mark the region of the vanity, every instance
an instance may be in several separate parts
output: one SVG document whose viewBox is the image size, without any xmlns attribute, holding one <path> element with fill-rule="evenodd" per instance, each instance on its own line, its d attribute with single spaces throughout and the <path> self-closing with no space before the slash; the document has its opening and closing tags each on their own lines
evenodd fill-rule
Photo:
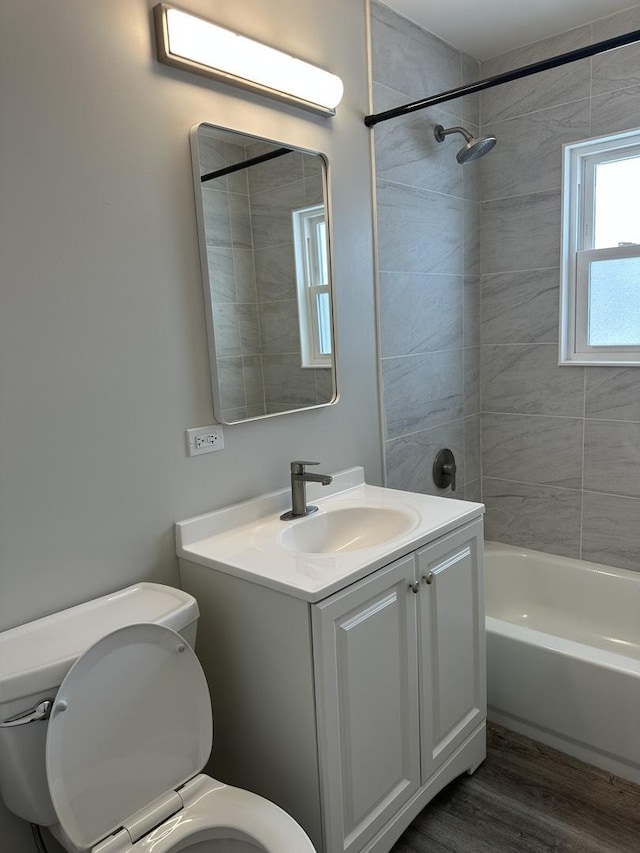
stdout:
<svg viewBox="0 0 640 853">
<path fill-rule="evenodd" d="M 308 497 L 319 509 L 307 517 L 282 522 L 280 515 L 291 507 L 291 491 L 284 490 L 176 524 L 177 548 L 183 587 L 198 599 L 201 615 L 196 649 L 211 689 L 214 723 L 214 747 L 209 772 L 228 783 L 248 788 L 278 803 L 306 829 L 319 853 L 387 853 L 408 824 L 446 784 L 464 771 L 473 772 L 485 757 L 486 686 L 482 562 L 482 505 L 366 485 L 362 467 L 336 473 L 330 485 L 308 484 Z"/>
</svg>

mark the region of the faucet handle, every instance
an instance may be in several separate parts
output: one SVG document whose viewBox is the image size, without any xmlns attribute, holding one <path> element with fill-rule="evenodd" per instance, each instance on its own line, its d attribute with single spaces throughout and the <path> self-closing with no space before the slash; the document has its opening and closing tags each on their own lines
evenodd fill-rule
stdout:
<svg viewBox="0 0 640 853">
<path fill-rule="evenodd" d="M 296 461 L 292 461 L 290 464 L 292 474 L 305 474 L 305 466 L 314 465 L 319 465 L 319 462 L 311 461 L 305 461 L 300 460 Z"/>
</svg>

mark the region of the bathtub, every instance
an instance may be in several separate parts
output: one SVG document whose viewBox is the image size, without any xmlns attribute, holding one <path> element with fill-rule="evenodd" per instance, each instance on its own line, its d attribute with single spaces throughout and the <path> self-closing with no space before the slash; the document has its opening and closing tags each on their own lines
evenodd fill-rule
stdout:
<svg viewBox="0 0 640 853">
<path fill-rule="evenodd" d="M 488 719 L 636 783 L 640 783 L 640 573 L 489 542 L 485 544 Z"/>
</svg>

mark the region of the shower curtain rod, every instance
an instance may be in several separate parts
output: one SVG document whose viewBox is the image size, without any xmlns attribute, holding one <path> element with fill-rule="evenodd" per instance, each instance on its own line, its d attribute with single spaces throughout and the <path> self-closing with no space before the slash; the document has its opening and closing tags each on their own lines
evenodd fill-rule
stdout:
<svg viewBox="0 0 640 853">
<path fill-rule="evenodd" d="M 640 29 L 581 48 L 499 74 L 474 83 L 468 84 L 395 108 L 375 114 L 367 115 L 363 122 L 369 127 L 381 122 L 458 98 L 539 73 L 557 67 L 640 41 Z"/>
<path fill-rule="evenodd" d="M 233 173 L 242 169 L 268 161 L 292 152 L 292 149 L 282 147 L 275 150 L 223 168 L 205 174 L 201 176 L 200 181 L 204 182 Z"/>
</svg>

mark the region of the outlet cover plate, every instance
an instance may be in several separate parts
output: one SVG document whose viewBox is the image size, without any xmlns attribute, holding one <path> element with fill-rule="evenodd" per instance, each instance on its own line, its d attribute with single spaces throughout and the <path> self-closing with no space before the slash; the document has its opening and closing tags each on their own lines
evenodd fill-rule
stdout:
<svg viewBox="0 0 640 853">
<path fill-rule="evenodd" d="M 224 442 L 223 429 L 221 425 L 210 425 L 205 427 L 186 429 L 187 456 L 192 456 L 224 449 Z"/>
</svg>

